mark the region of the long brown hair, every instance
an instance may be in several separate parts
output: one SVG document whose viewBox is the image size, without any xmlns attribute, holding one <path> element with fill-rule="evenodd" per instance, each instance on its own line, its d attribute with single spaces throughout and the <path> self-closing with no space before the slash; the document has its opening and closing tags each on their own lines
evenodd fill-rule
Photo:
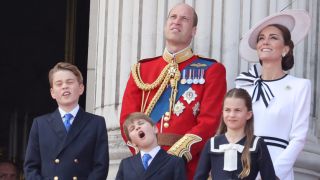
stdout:
<svg viewBox="0 0 320 180">
<path fill-rule="evenodd" d="M 244 131 L 246 138 L 244 146 L 244 149 L 241 156 L 241 160 L 243 169 L 239 176 L 240 179 L 247 177 L 250 173 L 251 160 L 250 153 L 249 149 L 250 149 L 253 139 L 254 135 L 253 134 L 254 128 L 253 119 L 254 121 L 253 114 L 251 117 L 246 123 Z M 224 102 L 226 98 L 238 98 L 243 100 L 247 109 L 247 111 L 252 111 L 252 101 L 251 97 L 246 90 L 239 88 L 234 88 L 230 90 L 229 90 L 225 96 L 224 98 Z M 217 134 L 223 134 L 227 132 L 227 127 L 224 121 L 222 115 L 219 128 L 217 132 Z"/>
</svg>

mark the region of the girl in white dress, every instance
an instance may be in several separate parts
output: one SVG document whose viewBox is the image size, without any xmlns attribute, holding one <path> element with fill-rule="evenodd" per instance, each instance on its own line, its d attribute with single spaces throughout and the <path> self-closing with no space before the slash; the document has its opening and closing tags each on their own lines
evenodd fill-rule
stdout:
<svg viewBox="0 0 320 180">
<path fill-rule="evenodd" d="M 250 62 L 255 62 L 259 61 L 261 65 L 261 74 L 259 74 L 257 65 L 254 65 L 249 72 L 240 74 L 236 80 L 236 86 L 246 89 L 252 97 L 253 105 L 253 111 L 255 119 L 254 130 L 254 134 L 264 138 L 270 153 L 274 166 L 277 177 L 282 180 L 294 180 L 293 167 L 295 162 L 305 143 L 307 134 L 310 109 L 311 93 L 311 84 L 309 80 L 295 77 L 285 72 L 292 68 L 294 64 L 293 49 L 295 44 L 304 38 L 307 33 L 310 26 L 310 17 L 304 10 L 289 10 L 267 17 L 253 27 L 244 37 L 241 41 L 239 50 L 241 57 Z"/>
</svg>

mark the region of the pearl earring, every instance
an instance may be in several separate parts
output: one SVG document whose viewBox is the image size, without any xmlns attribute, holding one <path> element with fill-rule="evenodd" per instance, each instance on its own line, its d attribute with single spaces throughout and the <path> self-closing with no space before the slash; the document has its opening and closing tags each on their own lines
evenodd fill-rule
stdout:
<svg viewBox="0 0 320 180">
<path fill-rule="evenodd" d="M 282 57 L 285 57 L 286 55 L 286 53 L 284 51 L 282 54 Z"/>
</svg>

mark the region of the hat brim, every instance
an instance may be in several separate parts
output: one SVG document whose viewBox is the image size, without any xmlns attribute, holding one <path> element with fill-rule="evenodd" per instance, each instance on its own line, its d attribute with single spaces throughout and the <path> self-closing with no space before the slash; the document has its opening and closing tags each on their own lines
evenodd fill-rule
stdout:
<svg viewBox="0 0 320 180">
<path fill-rule="evenodd" d="M 272 24 L 279 24 L 287 27 L 291 34 L 291 38 L 294 44 L 296 44 L 302 40 L 307 34 L 309 30 L 311 20 L 309 14 L 304 10 L 287 10 L 267 17 L 263 19 L 252 27 L 243 37 L 240 42 L 239 51 L 241 57 L 247 61 L 252 62 L 258 62 L 259 60 L 256 49 L 257 39 L 260 32 L 266 27 Z"/>
</svg>

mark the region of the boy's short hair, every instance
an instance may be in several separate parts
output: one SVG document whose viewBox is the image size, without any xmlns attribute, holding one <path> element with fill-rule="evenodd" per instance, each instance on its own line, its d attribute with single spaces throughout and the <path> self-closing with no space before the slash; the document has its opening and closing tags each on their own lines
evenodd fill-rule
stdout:
<svg viewBox="0 0 320 180">
<path fill-rule="evenodd" d="M 154 124 L 151 118 L 145 114 L 141 112 L 136 112 L 129 114 L 126 119 L 123 125 L 123 129 L 126 137 L 130 142 L 131 140 L 131 138 L 130 138 L 128 129 L 129 125 L 133 124 L 133 121 L 138 119 L 142 119 L 146 121 L 152 125 L 150 126 L 154 126 Z"/>
<path fill-rule="evenodd" d="M 79 84 L 83 84 L 83 77 L 80 71 L 77 67 L 77 66 L 74 65 L 70 63 L 66 62 L 61 62 L 57 63 L 52 69 L 51 68 L 48 75 L 49 79 L 50 87 L 52 87 L 53 83 L 53 74 L 57 72 L 62 70 L 66 70 L 71 72 L 76 76 L 79 83 Z"/>
</svg>

